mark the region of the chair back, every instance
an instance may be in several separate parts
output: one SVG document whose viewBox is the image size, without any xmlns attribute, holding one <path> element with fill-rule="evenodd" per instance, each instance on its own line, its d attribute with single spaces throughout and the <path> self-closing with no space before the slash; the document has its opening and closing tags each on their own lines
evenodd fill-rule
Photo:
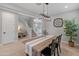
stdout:
<svg viewBox="0 0 79 59">
<path fill-rule="evenodd" d="M 52 56 L 55 52 L 55 48 L 58 47 L 59 44 L 60 46 L 62 34 L 58 36 L 57 37 L 54 41 L 53 39 L 52 42 L 50 46 L 51 46 L 51 54 Z M 57 44 L 56 45 L 56 43 L 57 43 Z"/>
<path fill-rule="evenodd" d="M 62 34 L 58 36 L 58 44 L 62 43 L 61 42 Z"/>
<path fill-rule="evenodd" d="M 57 40 L 52 40 L 51 49 L 51 55 L 53 55 L 55 51 L 55 41 Z"/>
</svg>

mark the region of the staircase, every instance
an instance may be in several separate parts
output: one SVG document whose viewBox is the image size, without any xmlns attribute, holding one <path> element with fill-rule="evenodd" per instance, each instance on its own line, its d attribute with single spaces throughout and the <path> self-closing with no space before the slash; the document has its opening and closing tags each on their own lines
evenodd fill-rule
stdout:
<svg viewBox="0 0 79 59">
<path fill-rule="evenodd" d="M 25 25 L 27 33 L 30 37 L 36 37 L 37 35 L 33 29 L 31 28 L 30 27 L 26 21 L 24 20 L 22 20 Z"/>
</svg>

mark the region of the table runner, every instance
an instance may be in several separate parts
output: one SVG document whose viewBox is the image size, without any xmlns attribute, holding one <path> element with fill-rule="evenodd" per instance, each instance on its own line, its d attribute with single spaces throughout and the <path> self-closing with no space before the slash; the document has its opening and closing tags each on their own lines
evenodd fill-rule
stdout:
<svg viewBox="0 0 79 59">
<path fill-rule="evenodd" d="M 29 53 L 29 49 L 30 49 L 29 45 L 39 41 L 41 39 L 36 39 L 31 41 L 26 43 L 25 46 L 25 52 L 28 53 Z M 44 38 L 43 36 L 42 38 Z"/>
</svg>

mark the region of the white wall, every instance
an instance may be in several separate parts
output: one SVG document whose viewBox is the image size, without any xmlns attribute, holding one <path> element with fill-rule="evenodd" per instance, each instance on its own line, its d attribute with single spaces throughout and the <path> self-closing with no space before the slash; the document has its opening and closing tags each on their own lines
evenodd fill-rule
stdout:
<svg viewBox="0 0 79 59">
<path fill-rule="evenodd" d="M 1 12 L 0 15 L 0 42 L 1 44 L 2 34 L 2 23 L 1 16 Z"/>
<path fill-rule="evenodd" d="M 76 23 L 79 24 L 79 11 L 77 10 L 78 11 L 73 11 L 61 14 L 53 16 L 52 17 L 52 21 L 47 23 L 48 25 L 47 30 L 49 34 L 57 35 L 62 33 L 63 35 L 63 36 L 62 40 L 67 41 L 68 39 L 65 35 L 63 27 L 59 28 L 54 27 L 53 24 L 53 20 L 56 18 L 63 18 L 65 20 L 71 19 L 69 20 L 74 19 L 75 19 Z M 79 42 L 79 29 L 77 33 L 78 34 L 77 41 L 78 44 Z"/>
</svg>

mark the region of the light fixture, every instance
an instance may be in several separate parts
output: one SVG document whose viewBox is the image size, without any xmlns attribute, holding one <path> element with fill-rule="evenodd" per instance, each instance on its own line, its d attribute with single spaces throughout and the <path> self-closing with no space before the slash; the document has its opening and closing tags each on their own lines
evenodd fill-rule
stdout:
<svg viewBox="0 0 79 59">
<path fill-rule="evenodd" d="M 21 27 L 19 25 L 18 27 L 18 31 L 20 31 Z"/>
<path fill-rule="evenodd" d="M 68 8 L 67 4 L 65 7 L 66 8 Z"/>
<path fill-rule="evenodd" d="M 39 15 L 42 15 L 44 17 L 42 18 L 49 21 L 50 20 L 51 20 L 49 15 L 48 14 L 48 7 L 49 3 L 45 3 L 41 4 L 43 5 L 43 13 Z"/>
</svg>

